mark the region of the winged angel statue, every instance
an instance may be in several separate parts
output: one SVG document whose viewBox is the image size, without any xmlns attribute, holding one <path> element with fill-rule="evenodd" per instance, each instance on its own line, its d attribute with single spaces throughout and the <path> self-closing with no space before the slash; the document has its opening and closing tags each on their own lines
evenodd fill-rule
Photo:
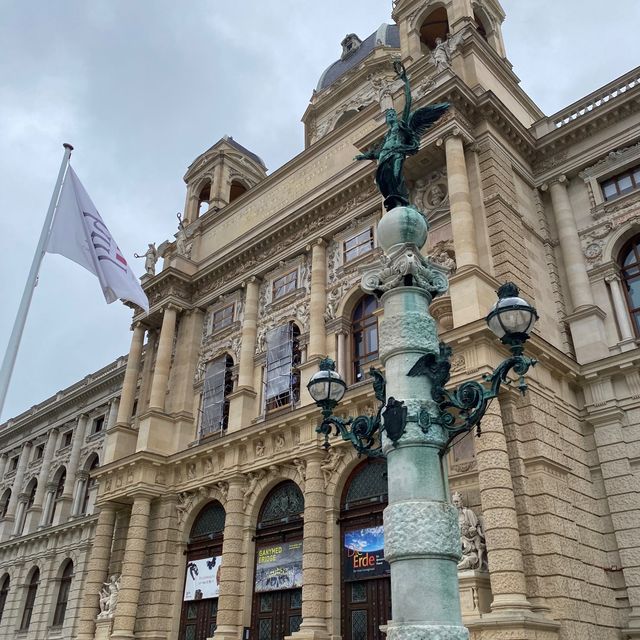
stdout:
<svg viewBox="0 0 640 640">
<path fill-rule="evenodd" d="M 386 120 L 388 130 L 382 142 L 378 147 L 356 156 L 355 160 L 377 160 L 376 183 L 385 200 L 384 205 L 387 211 L 399 206 L 409 206 L 409 194 L 403 176 L 403 165 L 406 157 L 417 153 L 420 143 L 421 135 L 443 115 L 449 107 L 448 103 L 436 104 L 420 108 L 411 113 L 412 100 L 410 86 L 404 66 L 400 61 L 394 61 L 394 69 L 404 83 L 405 91 L 405 104 L 401 120 L 394 108 L 386 110 Z"/>
</svg>

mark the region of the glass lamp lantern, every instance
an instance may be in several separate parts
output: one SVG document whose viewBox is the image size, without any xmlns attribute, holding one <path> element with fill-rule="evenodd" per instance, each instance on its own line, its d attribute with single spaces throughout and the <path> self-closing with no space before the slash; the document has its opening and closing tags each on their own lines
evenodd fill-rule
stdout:
<svg viewBox="0 0 640 640">
<path fill-rule="evenodd" d="M 342 399 L 345 393 L 347 386 L 345 382 L 342 378 L 335 370 L 335 362 L 329 358 L 325 358 L 320 363 L 320 370 L 312 376 L 307 385 L 307 387 L 311 396 L 318 406 L 324 410 L 329 410 L 336 406 Z"/>
<path fill-rule="evenodd" d="M 488 326 L 497 337 L 505 344 L 515 347 L 520 347 L 530 337 L 530 333 L 535 323 L 538 319 L 536 309 L 519 296 L 519 291 L 515 283 L 507 283 L 498 288 L 498 300 L 489 313 L 486 319 Z"/>
</svg>

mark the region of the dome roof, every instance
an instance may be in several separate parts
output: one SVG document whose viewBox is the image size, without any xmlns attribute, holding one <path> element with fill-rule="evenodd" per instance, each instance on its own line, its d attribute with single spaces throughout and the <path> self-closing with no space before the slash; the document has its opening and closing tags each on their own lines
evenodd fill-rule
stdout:
<svg viewBox="0 0 640 640">
<path fill-rule="evenodd" d="M 363 60 L 378 46 L 385 46 L 395 48 L 400 48 L 399 29 L 397 25 L 383 24 L 378 29 L 363 41 L 353 34 L 348 34 L 342 43 L 343 51 L 341 58 L 329 66 L 321 76 L 316 88 L 318 92 L 328 87 L 350 70 L 355 67 Z"/>
</svg>

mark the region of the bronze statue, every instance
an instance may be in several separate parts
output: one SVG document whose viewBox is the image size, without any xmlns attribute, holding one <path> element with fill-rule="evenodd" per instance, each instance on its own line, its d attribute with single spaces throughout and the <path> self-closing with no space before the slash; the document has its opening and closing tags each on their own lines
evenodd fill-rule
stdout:
<svg viewBox="0 0 640 640">
<path fill-rule="evenodd" d="M 405 104 L 401 120 L 394 108 L 386 110 L 386 119 L 388 130 L 380 146 L 357 156 L 355 160 L 377 160 L 376 183 L 385 200 L 384 205 L 387 210 L 400 206 L 409 206 L 409 194 L 403 177 L 403 166 L 405 158 L 416 153 L 419 148 L 421 135 L 437 121 L 449 107 L 448 102 L 423 107 L 411 113 L 411 91 L 405 68 L 400 61 L 394 61 L 394 69 L 404 83 L 405 91 Z"/>
</svg>

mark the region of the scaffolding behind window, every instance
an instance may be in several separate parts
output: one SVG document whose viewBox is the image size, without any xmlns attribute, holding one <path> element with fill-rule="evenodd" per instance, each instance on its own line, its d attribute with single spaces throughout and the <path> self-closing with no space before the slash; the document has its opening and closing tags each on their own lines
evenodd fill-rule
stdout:
<svg viewBox="0 0 640 640">
<path fill-rule="evenodd" d="M 299 397 L 299 375 L 296 367 L 300 364 L 299 329 L 293 322 L 271 329 L 266 336 L 266 366 L 265 389 L 266 410 L 268 411 L 295 404 Z"/>
<path fill-rule="evenodd" d="M 214 434 L 220 434 L 227 428 L 229 408 L 228 394 L 232 391 L 232 374 L 233 360 L 228 354 L 209 363 L 206 370 L 202 394 L 201 409 L 200 437 L 205 437 Z"/>
</svg>

